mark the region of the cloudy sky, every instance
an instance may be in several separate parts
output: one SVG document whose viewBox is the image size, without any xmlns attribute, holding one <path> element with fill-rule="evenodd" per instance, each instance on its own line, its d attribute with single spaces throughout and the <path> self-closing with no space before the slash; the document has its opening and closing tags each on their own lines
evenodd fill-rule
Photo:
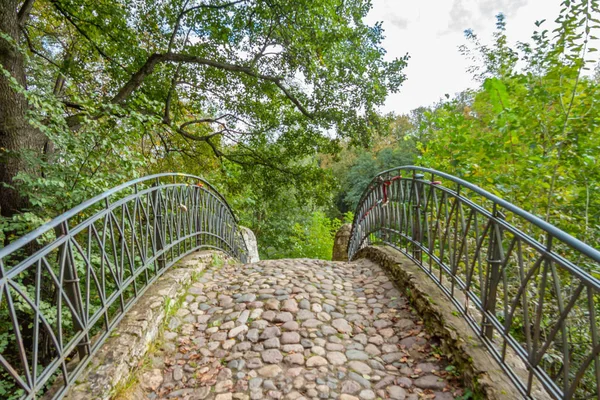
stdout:
<svg viewBox="0 0 600 400">
<path fill-rule="evenodd" d="M 426 106 L 432 104 L 447 93 L 451 95 L 455 93 L 476 85 L 466 71 L 469 63 L 458 51 L 458 46 L 466 43 L 463 33 L 465 29 L 473 29 L 482 40 L 489 41 L 495 28 L 495 15 L 501 12 L 505 14 L 507 21 L 507 35 L 512 42 L 521 41 L 528 41 L 535 28 L 534 21 L 547 19 L 548 29 L 559 13 L 560 0 L 373 0 L 373 9 L 366 20 L 371 24 L 382 20 L 386 38 L 383 44 L 389 58 L 400 57 L 407 53 L 411 56 L 406 71 L 407 79 L 400 92 L 389 97 L 383 111 L 387 112 L 404 113 L 419 106 Z"/>
</svg>

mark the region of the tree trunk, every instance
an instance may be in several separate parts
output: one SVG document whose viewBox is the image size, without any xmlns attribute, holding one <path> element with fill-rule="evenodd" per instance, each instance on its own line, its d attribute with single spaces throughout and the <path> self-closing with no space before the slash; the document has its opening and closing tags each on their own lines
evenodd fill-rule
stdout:
<svg viewBox="0 0 600 400">
<path fill-rule="evenodd" d="M 28 107 L 25 97 L 11 88 L 10 82 L 4 75 L 0 73 L 0 186 L 0 215 L 9 217 L 26 207 L 28 203 L 26 198 L 20 195 L 18 191 L 10 188 L 2 187 L 4 183 L 15 187 L 14 178 L 18 172 L 28 169 L 23 155 L 27 153 L 36 156 L 41 155 L 45 141 L 44 135 L 28 123 L 26 114 Z M 14 77 L 22 87 L 26 88 L 26 79 L 23 55 L 9 42 L 0 37 L 0 65 Z M 4 0 L 0 8 L 0 31 L 9 36 L 18 44 L 20 40 L 20 27 L 18 13 L 19 0 Z"/>
</svg>

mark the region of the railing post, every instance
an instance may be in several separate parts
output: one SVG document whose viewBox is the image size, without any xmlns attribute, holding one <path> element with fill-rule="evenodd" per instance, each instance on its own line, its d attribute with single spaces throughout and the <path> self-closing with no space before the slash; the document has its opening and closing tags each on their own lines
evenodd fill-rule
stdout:
<svg viewBox="0 0 600 400">
<path fill-rule="evenodd" d="M 422 261 L 422 251 L 420 246 L 422 239 L 422 232 L 420 223 L 421 213 L 421 203 L 423 196 L 423 184 L 421 180 L 425 175 L 413 173 L 413 183 L 412 181 L 414 198 L 413 208 L 412 229 L 412 251 L 414 259 L 420 264 Z"/>
<path fill-rule="evenodd" d="M 493 337 L 494 327 L 485 316 L 485 312 L 494 316 L 496 314 L 497 296 L 498 285 L 501 278 L 500 267 L 503 259 L 502 236 L 503 235 L 501 226 L 496 221 L 492 220 L 490 228 L 490 239 L 488 251 L 488 275 L 486 285 L 486 297 L 484 303 L 484 314 L 482 324 L 484 328 L 484 332 L 485 337 L 491 340 Z M 493 213 L 493 217 L 500 219 L 504 217 L 497 209 L 496 203 L 494 204 Z"/>
<path fill-rule="evenodd" d="M 195 197 L 193 214 L 195 219 L 196 241 L 196 245 L 198 248 L 201 244 L 201 239 L 199 234 L 197 233 L 201 231 L 200 205 L 201 193 L 201 189 L 199 185 L 195 185 Z"/>
<path fill-rule="evenodd" d="M 161 252 L 164 248 L 163 217 L 162 201 L 160 199 L 160 194 L 159 181 L 152 185 L 156 188 L 155 189 L 152 194 L 152 200 L 153 204 L 155 221 L 154 224 L 154 236 L 155 254 Z M 165 261 L 164 253 L 161 253 L 157 258 L 158 270 L 164 269 L 166 264 Z"/>
<path fill-rule="evenodd" d="M 385 229 L 387 220 L 386 221 L 387 195 L 386 179 L 380 176 L 380 181 L 376 191 L 378 191 L 377 196 L 379 199 L 381 206 L 376 209 L 376 214 L 377 218 L 376 223 L 380 231 L 380 238 L 383 243 L 389 243 L 389 231 Z"/>
<path fill-rule="evenodd" d="M 81 295 L 80 289 L 79 280 L 73 255 L 69 243 L 67 239 L 59 248 L 59 268 L 63 268 L 63 283 L 65 294 L 75 310 L 71 309 L 73 327 L 75 332 L 79 332 L 84 331 L 85 327 L 84 325 L 85 321 Z M 78 355 L 81 361 L 89 352 L 89 346 L 90 344 L 89 337 L 86 333 L 83 340 L 77 344 Z M 56 227 L 55 232 L 61 236 L 68 236 L 68 222 L 66 221 Z"/>
</svg>

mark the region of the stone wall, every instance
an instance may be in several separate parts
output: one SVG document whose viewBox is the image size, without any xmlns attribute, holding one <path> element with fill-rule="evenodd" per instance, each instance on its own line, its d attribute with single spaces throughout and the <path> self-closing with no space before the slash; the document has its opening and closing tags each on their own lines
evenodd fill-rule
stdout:
<svg viewBox="0 0 600 400">
<path fill-rule="evenodd" d="M 375 262 L 387 270 L 397 286 L 406 296 L 424 321 L 430 333 L 441 339 L 443 351 L 460 371 L 466 384 L 473 389 L 477 396 L 492 400 L 509 399 L 522 399 L 523 397 L 464 319 L 458 313 L 448 298 L 424 271 L 398 251 L 388 246 L 370 246 L 359 250 L 354 259 L 365 258 Z M 526 367 L 520 359 L 510 351 L 507 351 L 506 362 L 518 376 L 525 377 L 527 373 Z M 533 398 L 542 400 L 551 399 L 539 383 L 534 382 L 532 393 Z M 459 292 L 456 297 L 461 297 Z"/>
</svg>

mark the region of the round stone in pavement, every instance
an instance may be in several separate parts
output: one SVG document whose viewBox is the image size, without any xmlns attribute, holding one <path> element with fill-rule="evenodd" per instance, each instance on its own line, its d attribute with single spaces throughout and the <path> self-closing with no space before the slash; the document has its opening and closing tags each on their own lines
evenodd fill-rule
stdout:
<svg viewBox="0 0 600 400">
<path fill-rule="evenodd" d="M 295 344 L 300 343 L 300 338 L 301 340 L 300 334 L 296 332 L 284 332 L 281 337 L 281 343 L 284 344 Z"/>
<path fill-rule="evenodd" d="M 265 363 L 276 364 L 280 363 L 283 359 L 283 356 L 279 350 L 275 349 L 268 349 L 270 350 L 266 350 L 261 353 L 262 358 Z"/>
<path fill-rule="evenodd" d="M 343 353 L 339 352 L 332 351 L 327 353 L 327 358 L 330 363 L 337 366 L 342 365 L 347 362 L 347 358 Z"/>
<path fill-rule="evenodd" d="M 359 361 L 351 361 L 347 364 L 349 369 L 355 371 L 360 374 L 365 375 L 365 374 L 369 374 L 372 372 L 372 368 L 363 362 Z"/>
<path fill-rule="evenodd" d="M 414 386 L 424 389 L 439 390 L 443 390 L 446 386 L 446 381 L 442 379 L 435 375 L 425 375 L 413 381 Z"/>
<path fill-rule="evenodd" d="M 362 351 L 356 350 L 348 350 L 346 353 L 346 357 L 350 360 L 367 360 L 369 359 L 369 355 Z"/>
<path fill-rule="evenodd" d="M 391 385 L 393 386 L 388 386 L 387 389 L 386 389 L 390 398 L 396 400 L 404 400 L 406 397 L 406 393 L 405 389 L 399 386 L 395 386 Z"/>
<path fill-rule="evenodd" d="M 345 319 L 339 318 L 338 319 L 334 319 L 331 324 L 331 325 L 341 333 L 350 333 L 352 332 L 352 328 L 350 324 Z"/>
<path fill-rule="evenodd" d="M 328 363 L 326 359 L 320 356 L 312 356 L 307 360 L 306 365 L 308 367 L 318 367 L 327 365 Z"/>
<path fill-rule="evenodd" d="M 362 390 L 359 394 L 359 398 L 365 400 L 374 400 L 376 397 L 375 393 L 371 390 Z"/>
</svg>

